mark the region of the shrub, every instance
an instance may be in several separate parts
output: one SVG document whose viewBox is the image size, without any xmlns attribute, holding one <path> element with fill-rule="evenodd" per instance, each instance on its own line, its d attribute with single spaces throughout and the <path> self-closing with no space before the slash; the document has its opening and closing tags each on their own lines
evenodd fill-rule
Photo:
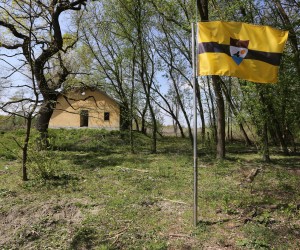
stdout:
<svg viewBox="0 0 300 250">
<path fill-rule="evenodd" d="M 44 179 L 44 180 L 57 179 L 60 171 L 59 160 L 55 155 L 53 151 L 49 151 L 45 150 L 41 151 L 34 151 L 30 150 L 29 155 L 29 166 L 31 167 L 34 174 L 37 177 Z"/>
</svg>

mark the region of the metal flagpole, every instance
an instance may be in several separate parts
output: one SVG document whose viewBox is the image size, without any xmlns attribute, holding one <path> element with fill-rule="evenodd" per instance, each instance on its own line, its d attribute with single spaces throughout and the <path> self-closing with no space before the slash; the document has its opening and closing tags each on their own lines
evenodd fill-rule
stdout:
<svg viewBox="0 0 300 250">
<path fill-rule="evenodd" d="M 194 226 L 197 226 L 198 220 L 198 174 L 197 153 L 197 108 L 196 87 L 196 79 L 197 75 L 196 71 L 195 50 L 195 23 L 192 23 L 192 57 L 193 77 L 193 95 L 194 111 L 193 109 L 194 117 L 194 125 L 193 146 L 194 166 L 194 197 L 193 214 L 193 218 Z"/>
</svg>

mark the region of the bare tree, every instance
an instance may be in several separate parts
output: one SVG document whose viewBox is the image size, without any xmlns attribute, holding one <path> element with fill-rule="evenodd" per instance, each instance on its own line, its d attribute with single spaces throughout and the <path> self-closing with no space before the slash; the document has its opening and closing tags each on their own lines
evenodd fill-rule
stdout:
<svg viewBox="0 0 300 250">
<path fill-rule="evenodd" d="M 14 86 L 22 89 L 19 96 L 12 98 L 8 101 L 0 104 L 0 109 L 6 113 L 16 116 L 22 117 L 26 122 L 26 131 L 24 140 L 23 145 L 16 140 L 15 140 L 18 145 L 22 150 L 22 177 L 23 181 L 28 181 L 27 165 L 29 142 L 31 131 L 32 121 L 36 113 L 39 101 L 39 95 L 37 91 L 37 87 L 33 69 L 34 65 L 32 58 L 36 56 L 32 45 L 32 40 L 34 40 L 34 36 L 33 32 L 34 26 L 35 14 L 32 10 L 32 3 L 30 0 L 27 6 L 28 8 L 28 20 L 27 24 L 28 26 L 26 43 L 22 45 L 23 52 L 26 52 L 26 56 L 28 60 L 26 65 L 25 63 L 24 65 L 27 70 L 23 72 L 16 68 L 12 73 L 21 72 L 29 81 L 29 85 L 26 84 Z M 11 32 L 15 31 L 11 26 L 7 26 Z M 26 90 L 30 89 L 29 93 L 23 92 L 25 87 L 25 91 Z M 3 45 L 7 47 L 7 45 Z"/>
<path fill-rule="evenodd" d="M 36 127 L 41 134 L 42 138 L 47 138 L 48 126 L 58 94 L 57 90 L 67 78 L 69 71 L 64 67 L 58 67 L 55 73 L 55 79 L 50 73 L 47 65 L 60 51 L 64 52 L 73 47 L 76 41 L 68 46 L 64 46 L 64 41 L 61 27 L 60 18 L 65 18 L 61 15 L 67 11 L 80 11 L 86 4 L 86 0 L 61 1 L 53 0 L 49 1 L 43 0 L 35 0 L 7 1 L 1 0 L 0 11 L 0 29 L 7 31 L 1 36 L 0 47 L 10 51 L 5 54 L 6 57 L 15 57 L 22 65 L 17 66 L 5 59 L 1 59 L 12 68 L 7 78 L 19 71 L 20 67 L 27 65 L 33 65 L 29 66 L 36 83 L 37 91 L 42 95 L 43 101 L 38 113 Z M 60 60 L 58 65 L 62 66 L 64 61 Z M 31 47 L 34 53 L 30 52 Z"/>
</svg>

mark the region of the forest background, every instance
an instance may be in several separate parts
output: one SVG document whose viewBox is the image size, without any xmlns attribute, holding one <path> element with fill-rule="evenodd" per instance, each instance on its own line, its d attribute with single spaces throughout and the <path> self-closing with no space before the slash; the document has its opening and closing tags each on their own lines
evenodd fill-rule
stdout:
<svg viewBox="0 0 300 250">
<path fill-rule="evenodd" d="M 49 4 L 32 1 L 10 2 L 3 1 L 1 5 L 2 19 L 0 23 L 1 31 L 1 62 L 3 66 L 1 81 L 2 104 L 1 109 L 9 114 L 30 120 L 37 115 L 36 127 L 41 134 L 41 138 L 47 138 L 48 125 L 58 94 L 62 91 L 81 86 L 94 86 L 106 92 L 121 104 L 122 114 L 122 130 L 130 130 L 133 126 L 143 133 L 150 132 L 153 139 L 152 150 L 156 151 L 157 134 L 166 120 L 173 125 L 175 135 L 192 138 L 192 89 L 191 22 L 212 20 L 237 21 L 267 25 L 289 31 L 289 40 L 283 55 L 278 84 L 256 84 L 229 77 L 199 77 L 195 88 L 200 131 L 202 141 L 211 140 L 216 142 L 218 158 L 225 158 L 225 138 L 233 139 L 234 128 L 239 128 L 240 136 L 249 145 L 253 143 L 263 152 L 264 158 L 268 160 L 268 140 L 279 145 L 285 154 L 289 154 L 288 144 L 295 150 L 295 141 L 299 131 L 299 31 L 299 4 L 295 1 L 230 1 L 230 5 L 225 1 L 168 1 L 162 2 L 150 1 L 100 2 L 75 1 L 62 3 L 50 2 Z M 10 95 L 4 92 L 8 90 Z"/>
</svg>

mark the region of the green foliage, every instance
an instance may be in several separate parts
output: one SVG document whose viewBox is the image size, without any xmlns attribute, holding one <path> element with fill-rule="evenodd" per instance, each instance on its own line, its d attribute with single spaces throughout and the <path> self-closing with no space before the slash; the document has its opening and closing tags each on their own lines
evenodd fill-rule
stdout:
<svg viewBox="0 0 300 250">
<path fill-rule="evenodd" d="M 238 246 L 242 246 L 247 248 L 250 249 L 270 249 L 273 241 L 276 239 L 276 235 L 268 228 L 263 225 L 259 225 L 250 223 L 250 224 L 246 225 L 244 228 L 245 235 L 247 235 L 247 239 L 238 240 L 237 243 Z"/>
<path fill-rule="evenodd" d="M 120 137 L 120 132 L 118 131 L 95 130 L 91 129 L 69 130 L 64 129 L 60 129 L 56 130 L 49 130 L 49 141 L 51 146 L 55 149 L 63 150 L 68 151 L 94 151 L 92 152 L 100 151 L 104 151 L 110 150 L 116 145 L 121 144 L 125 144 L 123 140 Z"/>
<path fill-rule="evenodd" d="M 5 132 L 5 131 L 18 130 L 25 127 L 25 119 L 21 117 L 15 116 L 6 116 L 0 115 L 0 131 Z"/>
<path fill-rule="evenodd" d="M 264 211 L 262 214 L 255 218 L 255 219 L 257 222 L 266 226 L 270 223 L 272 218 L 271 215 L 268 211 Z"/>
<path fill-rule="evenodd" d="M 24 135 L 24 131 L 21 129 L 17 129 L 19 130 L 16 130 L 12 133 L 8 131 L 1 131 L 0 136 L 0 158 L 3 158 L 9 160 L 15 160 L 19 158 L 20 158 L 21 154 L 20 153 L 20 149 L 17 144 L 16 141 L 19 143 L 21 143 Z"/>
<path fill-rule="evenodd" d="M 70 245 L 71 245 L 71 249 L 89 249 L 94 245 L 93 243 L 97 238 L 96 234 L 97 232 L 94 228 L 87 226 L 82 226 L 76 231 Z M 101 248 L 104 249 L 108 249 L 106 248 Z"/>
<path fill-rule="evenodd" d="M 16 196 L 16 192 L 10 190 L 3 188 L 5 189 L 0 189 L 0 198 L 8 197 L 12 197 Z"/>
<path fill-rule="evenodd" d="M 29 153 L 29 162 L 28 166 L 35 176 L 44 180 L 49 180 L 59 178 L 60 172 L 60 164 L 59 158 L 57 158 L 54 152 L 49 150 L 37 151 L 33 151 L 32 149 Z"/>
</svg>

